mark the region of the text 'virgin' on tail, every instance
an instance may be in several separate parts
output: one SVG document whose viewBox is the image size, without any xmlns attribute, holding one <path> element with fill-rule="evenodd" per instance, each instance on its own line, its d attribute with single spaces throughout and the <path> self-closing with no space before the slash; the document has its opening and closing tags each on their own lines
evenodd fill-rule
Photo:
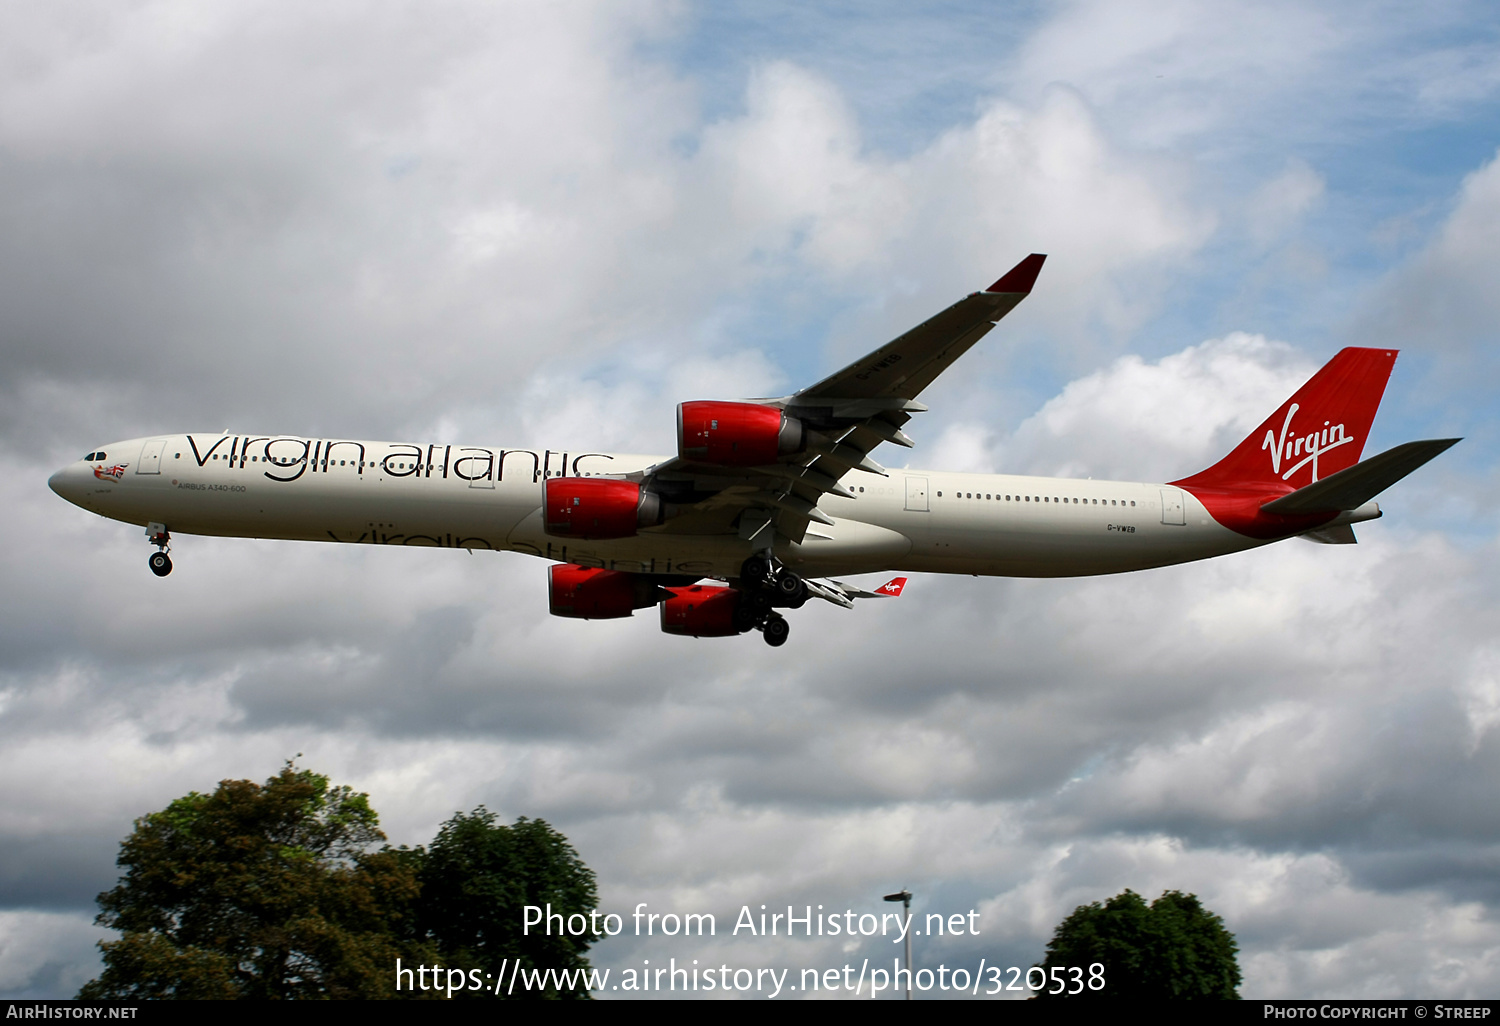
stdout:
<svg viewBox="0 0 1500 1026">
<path fill-rule="evenodd" d="M 1396 350 L 1350 347 L 1342 350 L 1222 460 L 1198 474 L 1171 483 L 1195 492 L 1201 489 L 1259 492 L 1268 499 L 1287 493 L 1357 464 L 1398 354 Z"/>
</svg>

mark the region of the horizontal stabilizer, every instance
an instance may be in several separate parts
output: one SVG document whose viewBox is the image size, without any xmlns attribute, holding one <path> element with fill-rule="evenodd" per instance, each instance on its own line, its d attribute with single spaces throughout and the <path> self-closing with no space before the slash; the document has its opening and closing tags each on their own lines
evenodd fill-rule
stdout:
<svg viewBox="0 0 1500 1026">
<path fill-rule="evenodd" d="M 1406 443 L 1339 471 L 1262 506 L 1264 512 L 1280 515 L 1289 515 L 1352 510 L 1362 505 L 1461 440 L 1456 438 L 1416 441 Z"/>
</svg>

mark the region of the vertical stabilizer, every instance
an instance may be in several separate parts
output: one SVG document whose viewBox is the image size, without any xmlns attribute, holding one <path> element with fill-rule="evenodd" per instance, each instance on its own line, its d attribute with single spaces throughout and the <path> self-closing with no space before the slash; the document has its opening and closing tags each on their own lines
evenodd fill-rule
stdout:
<svg viewBox="0 0 1500 1026">
<path fill-rule="evenodd" d="M 1220 524 L 1246 536 L 1269 539 L 1300 533 L 1327 522 L 1335 514 L 1326 512 L 1281 515 L 1261 509 L 1270 502 L 1358 463 L 1397 355 L 1396 350 L 1348 347 L 1341 351 L 1226 457 L 1198 474 L 1171 483 L 1192 493 Z"/>
<path fill-rule="evenodd" d="M 1197 487 L 1256 491 L 1267 499 L 1286 494 L 1358 462 L 1397 355 L 1395 350 L 1348 347 L 1342 350 L 1227 456 L 1201 473 L 1172 483 L 1193 491 Z"/>
</svg>

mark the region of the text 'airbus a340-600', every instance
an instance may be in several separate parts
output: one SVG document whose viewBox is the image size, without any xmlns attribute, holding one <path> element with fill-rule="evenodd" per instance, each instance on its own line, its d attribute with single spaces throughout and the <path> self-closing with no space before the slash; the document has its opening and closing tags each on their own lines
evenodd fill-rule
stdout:
<svg viewBox="0 0 1500 1026">
<path fill-rule="evenodd" d="M 167 435 L 108 443 L 51 476 L 51 489 L 87 511 L 146 527 L 154 573 L 168 575 L 170 533 L 515 551 L 549 559 L 551 613 L 600 620 L 658 605 L 664 632 L 701 637 L 734 636 L 758 629 L 773 647 L 789 637 L 784 611 L 816 598 L 849 608 L 855 599 L 899 596 L 905 577 L 867 591 L 835 577 L 884 572 L 1049 577 L 1121 573 L 1217 556 L 1296 536 L 1332 544 L 1354 543 L 1352 524 L 1381 516 L 1374 497 L 1458 440 L 1408 442 L 1362 462 L 1359 457 L 1397 355 L 1387 349 L 1345 348 L 1227 456 L 1201 473 L 1163 484 L 884 469 L 870 454 L 883 443 L 912 446 L 902 427 L 924 408 L 917 396 L 1030 293 L 1046 258 L 1034 253 L 996 281 L 821 382 L 783 398 L 685 402 L 678 407 L 676 457 L 226 433 Z"/>
</svg>

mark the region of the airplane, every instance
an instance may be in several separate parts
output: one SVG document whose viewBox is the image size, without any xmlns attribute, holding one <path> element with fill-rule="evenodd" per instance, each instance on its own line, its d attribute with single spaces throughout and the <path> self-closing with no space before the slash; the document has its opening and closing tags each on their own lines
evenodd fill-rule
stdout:
<svg viewBox="0 0 1500 1026">
<path fill-rule="evenodd" d="M 913 447 L 903 427 L 926 408 L 916 397 L 1031 293 L 1046 256 L 1032 253 L 997 281 L 814 385 L 782 398 L 683 402 L 678 407 L 676 456 L 220 433 L 161 435 L 103 444 L 49 478 L 53 491 L 89 512 L 146 527 L 152 572 L 169 575 L 171 533 L 520 552 L 548 559 L 550 613 L 564 617 L 607 620 L 656 606 L 666 633 L 699 637 L 735 636 L 758 630 L 772 647 L 788 640 L 787 611 L 815 597 L 849 609 L 856 599 L 898 597 L 907 577 L 870 591 L 836 577 L 883 572 L 1055 578 L 1128 572 L 1224 555 L 1296 536 L 1332 545 L 1356 542 L 1352 525 L 1382 516 L 1374 497 L 1460 439 L 1411 441 L 1361 462 L 1360 454 L 1398 353 L 1390 349 L 1346 347 L 1223 459 L 1199 473 L 1162 484 L 885 469 L 870 456 L 881 443 Z"/>
</svg>

